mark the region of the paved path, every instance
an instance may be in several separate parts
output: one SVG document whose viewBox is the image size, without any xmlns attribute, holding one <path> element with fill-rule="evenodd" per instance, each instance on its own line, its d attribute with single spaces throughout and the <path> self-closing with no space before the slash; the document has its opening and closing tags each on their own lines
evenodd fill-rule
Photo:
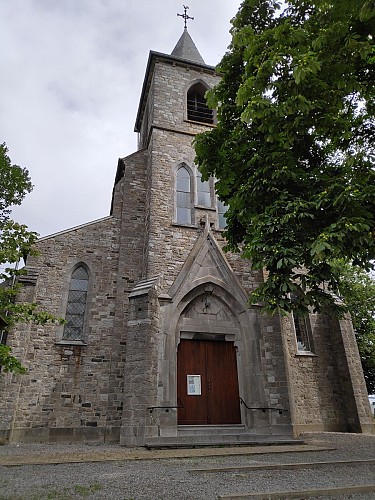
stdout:
<svg viewBox="0 0 375 500">
<path fill-rule="evenodd" d="M 316 498 L 323 497 L 328 498 L 333 497 L 346 498 L 349 494 L 351 499 L 359 497 L 356 495 L 367 494 L 371 495 L 370 498 L 374 498 L 375 489 L 375 485 L 366 485 L 364 486 L 334 487 L 332 488 L 319 488 L 307 489 L 296 491 L 290 490 L 273 492 L 265 494 L 263 493 L 246 493 L 223 495 L 219 495 L 218 498 L 224 500 L 289 500 L 294 499 L 301 500 L 305 500 L 309 498 Z"/>
<path fill-rule="evenodd" d="M 315 499 L 326 500 L 335 497 L 341 500 L 375 500 L 375 436 L 333 433 L 313 433 L 304 435 L 305 444 L 266 446 L 255 446 L 160 450 L 152 450 L 124 448 L 117 445 L 93 444 L 15 444 L 0 446 L 0 500 L 68 500 L 72 499 L 107 500 L 225 500 Z"/>
<path fill-rule="evenodd" d="M 53 453 L 44 451 L 37 454 L 33 453 L 26 453 L 4 456 L 0 456 L 0 465 L 5 466 L 37 465 L 48 464 L 78 463 L 120 461 L 171 459 L 182 458 L 207 457 L 216 457 L 265 454 L 314 452 L 332 450 L 336 448 L 329 446 L 315 446 L 299 444 L 297 445 L 282 445 L 231 447 L 209 448 L 175 449 L 151 450 L 138 450 L 134 451 L 128 448 L 121 449 L 117 451 L 97 451 L 94 449 L 87 452 L 65 452 Z"/>
</svg>

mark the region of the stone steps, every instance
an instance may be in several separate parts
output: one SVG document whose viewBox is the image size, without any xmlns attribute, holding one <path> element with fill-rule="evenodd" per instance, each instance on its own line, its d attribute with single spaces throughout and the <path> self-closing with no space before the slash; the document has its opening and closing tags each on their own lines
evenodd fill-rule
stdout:
<svg viewBox="0 0 375 500">
<path fill-rule="evenodd" d="M 149 449 L 168 448 L 200 447 L 213 446 L 258 446 L 286 444 L 288 445 L 303 444 L 302 440 L 293 439 L 290 435 L 272 435 L 266 434 L 262 435 L 249 432 L 243 425 L 236 425 L 234 426 L 178 426 L 178 436 L 169 436 L 147 437 L 145 443 L 145 447 Z"/>
<path fill-rule="evenodd" d="M 218 435 L 229 434 L 233 435 L 242 434 L 246 432 L 249 433 L 244 424 L 236 424 L 232 425 L 178 425 L 178 436 L 188 436 L 195 435 L 193 436 L 202 435 L 206 436 L 209 435 Z"/>
</svg>

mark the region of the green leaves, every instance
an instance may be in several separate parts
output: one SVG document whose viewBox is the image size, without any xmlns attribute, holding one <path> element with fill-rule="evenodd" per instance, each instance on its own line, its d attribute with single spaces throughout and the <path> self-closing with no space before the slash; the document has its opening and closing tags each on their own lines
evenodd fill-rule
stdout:
<svg viewBox="0 0 375 500">
<path fill-rule="evenodd" d="M 11 205 L 20 205 L 25 195 L 25 194 L 31 191 L 33 186 L 32 185 L 27 170 L 11 163 L 11 161 L 8 155 L 8 149 L 5 143 L 0 144 L 0 183 L 1 187 L 0 194 L 0 222 L 4 220 L 9 215 Z"/>
<path fill-rule="evenodd" d="M 332 263 L 340 276 L 340 296 L 346 305 L 351 315 L 359 349 L 367 387 L 369 394 L 375 393 L 375 282 L 373 278 L 361 268 L 345 261 L 340 258 Z"/>
<path fill-rule="evenodd" d="M 32 246 L 37 241 L 37 233 L 28 231 L 27 227 L 25 225 L 21 225 L 9 219 L 6 222 L 0 223 L 0 263 L 16 263 L 24 256 L 33 253 Z M 6 279 L 7 275 L 2 276 L 0 273 L 0 278 Z"/>
<path fill-rule="evenodd" d="M 10 265 L 0 275 L 0 320 L 3 329 L 9 333 L 14 325 L 20 322 L 33 322 L 44 325 L 48 322 L 62 323 L 64 321 L 45 311 L 41 310 L 36 303 L 19 303 L 16 299 L 21 287 L 17 282 L 17 277 L 25 271 L 15 269 L 13 265 L 30 255 L 37 255 L 33 246 L 37 239 L 37 233 L 29 231 L 27 227 L 10 219 L 11 206 L 21 203 L 25 195 L 33 189 L 27 170 L 11 163 L 6 146 L 3 143 L 0 147 L 0 264 Z M 9 346 L 0 344 L 0 366 L 4 372 L 24 373 L 27 371 L 13 355 Z"/>
<path fill-rule="evenodd" d="M 22 365 L 19 360 L 18 360 L 12 355 L 12 351 L 10 347 L 6 345 L 0 344 L 0 365 L 5 373 L 12 372 L 18 374 L 25 374 L 27 370 Z"/>
<path fill-rule="evenodd" d="M 361 21 L 367 21 L 374 18 L 375 16 L 375 4 L 374 0 L 368 0 L 363 3 L 363 4 L 360 11 L 359 17 Z"/>
<path fill-rule="evenodd" d="M 296 62 L 295 60 L 295 65 L 293 71 L 293 76 L 295 81 L 298 86 L 302 80 L 306 79 L 309 74 L 316 75 L 321 68 L 321 64 L 317 58 L 316 54 L 312 51 L 308 51 L 300 57 Z M 314 46 L 316 47 L 319 43 L 315 40 Z"/>
<path fill-rule="evenodd" d="M 291 0 L 282 7 L 275 2 L 263 0 L 245 0 L 233 22 L 231 46 L 219 66 L 223 80 L 211 92 L 211 104 L 216 106 L 220 120 L 216 129 L 195 138 L 196 161 L 203 173 L 217 177 L 216 192 L 229 207 L 226 233 L 228 249 L 242 252 L 244 257 L 251 259 L 255 268 L 265 268 L 268 278 L 249 300 L 253 303 L 260 301 L 268 312 L 312 309 L 340 315 L 346 308 L 337 302 L 339 276 L 331 261 L 340 257 L 369 269 L 375 257 L 375 132 L 374 109 L 375 98 L 374 31 L 373 2 L 344 0 L 302 2 Z M 301 299 L 295 304 L 291 304 L 288 294 L 297 287 Z"/>
</svg>

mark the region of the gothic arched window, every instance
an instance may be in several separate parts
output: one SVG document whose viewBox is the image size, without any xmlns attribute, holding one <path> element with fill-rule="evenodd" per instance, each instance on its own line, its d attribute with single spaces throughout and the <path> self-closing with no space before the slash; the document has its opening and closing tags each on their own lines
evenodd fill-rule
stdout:
<svg viewBox="0 0 375 500">
<path fill-rule="evenodd" d="M 206 103 L 205 95 L 207 88 L 201 83 L 196 83 L 190 87 L 187 93 L 187 116 L 188 120 L 196 121 L 202 123 L 213 124 L 214 120 L 213 115 L 213 110 L 209 109 Z"/>
<path fill-rule="evenodd" d="M 63 340 L 80 341 L 84 341 L 84 324 L 87 296 L 89 278 L 88 273 L 84 266 L 80 265 L 73 271 L 70 282 L 68 300 L 65 318 L 66 322 L 64 326 L 63 336 Z"/>
<path fill-rule="evenodd" d="M 180 224 L 192 224 L 192 205 L 191 182 L 191 177 L 189 172 L 187 168 L 183 166 L 178 168 L 176 178 L 176 222 Z"/>
</svg>

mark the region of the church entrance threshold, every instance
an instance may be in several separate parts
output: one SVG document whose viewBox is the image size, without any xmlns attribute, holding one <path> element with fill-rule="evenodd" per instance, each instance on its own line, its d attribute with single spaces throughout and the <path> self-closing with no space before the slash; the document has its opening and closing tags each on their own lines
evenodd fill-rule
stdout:
<svg viewBox="0 0 375 500">
<path fill-rule="evenodd" d="M 182 407 L 178 411 L 178 425 L 214 425 L 237 424 L 241 423 L 239 399 L 236 353 L 233 342 L 201 340 L 180 340 L 177 359 L 178 373 L 177 388 L 178 400 Z"/>
</svg>

